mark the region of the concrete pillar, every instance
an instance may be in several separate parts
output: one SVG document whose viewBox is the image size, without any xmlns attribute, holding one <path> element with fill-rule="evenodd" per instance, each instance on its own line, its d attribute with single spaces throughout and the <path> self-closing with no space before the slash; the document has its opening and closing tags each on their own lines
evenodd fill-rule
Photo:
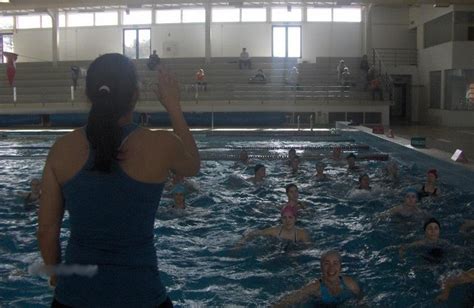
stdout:
<svg viewBox="0 0 474 308">
<path fill-rule="evenodd" d="M 58 65 L 59 57 L 59 13 L 58 9 L 49 9 L 48 12 L 52 20 L 52 60 L 53 66 L 57 66 Z"/>
<path fill-rule="evenodd" d="M 208 0 L 205 4 L 205 62 L 210 64 L 211 60 L 211 25 L 212 7 L 211 2 Z"/>
<path fill-rule="evenodd" d="M 363 54 L 367 54 L 370 60 L 372 48 L 372 8 L 373 8 L 372 4 L 370 4 L 365 7 L 363 16 L 364 18 L 364 38 Z"/>
</svg>

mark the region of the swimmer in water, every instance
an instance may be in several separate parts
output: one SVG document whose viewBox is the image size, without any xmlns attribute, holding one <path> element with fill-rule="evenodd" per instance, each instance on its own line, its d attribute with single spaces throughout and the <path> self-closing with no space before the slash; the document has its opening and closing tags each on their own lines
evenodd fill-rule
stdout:
<svg viewBox="0 0 474 308">
<path fill-rule="evenodd" d="M 249 181 L 255 184 L 261 184 L 264 182 L 266 175 L 266 169 L 264 165 L 262 164 L 256 164 L 254 168 L 254 176 L 247 179 Z"/>
<path fill-rule="evenodd" d="M 355 164 L 356 160 L 356 156 L 352 153 L 351 153 L 347 155 L 346 159 L 347 163 L 347 167 L 348 171 L 355 171 L 360 169 L 360 167 Z"/>
<path fill-rule="evenodd" d="M 424 183 L 419 193 L 419 197 L 420 199 L 426 197 L 435 197 L 440 195 L 440 191 L 436 184 L 438 177 L 438 173 L 436 169 L 431 169 L 427 171 L 427 176 L 425 184 Z"/>
<path fill-rule="evenodd" d="M 34 205 L 39 205 L 39 203 L 41 195 L 41 180 L 37 178 L 33 178 L 30 182 L 31 191 L 28 193 L 24 194 L 24 204 L 25 206 Z"/>
<path fill-rule="evenodd" d="M 288 200 L 282 207 L 282 209 L 288 206 L 295 210 L 295 213 L 298 213 L 298 210 L 301 209 L 306 208 L 306 204 L 305 203 L 298 200 L 299 196 L 299 191 L 297 185 L 293 183 L 286 185 L 285 189 Z"/>
<path fill-rule="evenodd" d="M 399 168 L 396 162 L 392 161 L 388 163 L 387 164 L 384 169 L 385 176 L 387 180 L 394 183 L 398 183 L 400 179 L 399 176 Z"/>
<path fill-rule="evenodd" d="M 450 277 L 442 281 L 442 286 L 440 294 L 436 297 L 436 302 L 443 302 L 448 300 L 451 290 L 456 287 L 460 285 L 472 283 L 474 283 L 474 268 L 471 268 L 471 269 L 458 275 Z"/>
<path fill-rule="evenodd" d="M 281 210 L 281 225 L 268 228 L 261 230 L 255 230 L 247 232 L 245 236 L 236 244 L 238 248 L 242 246 L 247 242 L 259 236 L 273 237 L 292 242 L 296 243 L 299 242 L 307 243 L 311 242 L 309 234 L 305 229 L 295 227 L 296 219 L 296 211 L 291 207 L 287 206 Z"/>
<path fill-rule="evenodd" d="M 321 271 L 321 278 L 314 280 L 302 288 L 292 292 L 284 296 L 276 303 L 271 306 L 275 308 L 280 307 L 288 307 L 300 304 L 305 302 L 311 298 L 317 297 L 322 305 L 330 305 L 331 307 L 342 304 L 347 301 L 356 298 L 360 300 L 362 293 L 358 284 L 353 278 L 341 274 L 341 257 L 339 252 L 333 250 L 323 253 L 320 261 Z"/>
<path fill-rule="evenodd" d="M 461 225 L 460 230 L 460 232 L 465 233 L 474 232 L 474 220 L 465 220 L 465 222 Z"/>
<path fill-rule="evenodd" d="M 327 180 L 328 178 L 328 176 L 324 173 L 325 165 L 323 162 L 318 162 L 316 165 L 316 174 L 313 176 L 318 180 Z"/>
<path fill-rule="evenodd" d="M 373 189 L 370 186 L 370 180 L 368 175 L 366 174 L 361 174 L 359 178 L 359 185 L 357 189 L 360 190 L 364 190 L 369 191 Z"/>
<path fill-rule="evenodd" d="M 427 249 L 426 253 L 423 256 L 427 261 L 439 263 L 443 257 L 444 253 L 443 248 L 449 245 L 449 242 L 440 238 L 440 224 L 435 218 L 431 218 L 426 221 L 423 227 L 425 234 L 424 239 L 405 245 L 401 245 L 399 252 L 401 258 L 403 258 L 407 250 L 413 248 L 418 248 L 423 247 Z"/>
<path fill-rule="evenodd" d="M 342 152 L 342 148 L 340 147 L 335 147 L 333 150 L 331 159 L 332 158 L 334 160 L 339 161 L 341 160 Z"/>
<path fill-rule="evenodd" d="M 418 193 L 416 189 L 412 188 L 405 189 L 405 195 L 404 204 L 396 206 L 389 210 L 381 216 L 399 216 L 403 218 L 407 218 L 420 217 L 425 219 L 430 216 L 427 212 L 419 208 L 418 203 Z"/>
<path fill-rule="evenodd" d="M 291 166 L 291 161 L 292 163 L 293 158 L 297 157 L 296 150 L 297 149 L 291 148 L 288 152 L 288 160 L 287 162 L 288 166 Z"/>
<path fill-rule="evenodd" d="M 300 159 L 299 156 L 295 156 L 290 160 L 291 173 L 294 174 L 298 173 L 300 163 Z"/>
<path fill-rule="evenodd" d="M 239 156 L 238 163 L 245 165 L 248 165 L 250 161 L 249 158 L 248 154 L 246 150 L 241 150 L 241 153 L 240 151 Z"/>
<path fill-rule="evenodd" d="M 186 208 L 185 203 L 185 189 L 184 185 L 180 184 L 178 184 L 173 188 L 172 192 L 173 196 L 173 202 L 172 208 L 177 209 L 184 209 Z"/>
</svg>

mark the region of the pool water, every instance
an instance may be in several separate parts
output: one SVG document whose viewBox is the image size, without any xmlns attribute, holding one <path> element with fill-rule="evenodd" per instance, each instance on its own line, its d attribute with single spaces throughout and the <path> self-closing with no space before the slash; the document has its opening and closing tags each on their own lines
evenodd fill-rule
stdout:
<svg viewBox="0 0 474 308">
<path fill-rule="evenodd" d="M 404 159 L 404 150 L 390 152 L 391 157 L 400 164 L 400 183 L 391 183 L 382 172 L 385 162 L 377 161 L 359 161 L 363 171 L 369 174 L 374 192 L 355 196 L 349 192 L 357 185 L 359 173 L 348 173 L 343 162 L 335 162 L 330 159 L 330 148 L 337 145 L 356 148 L 356 154 L 364 155 L 377 153 L 381 146 L 357 147 L 364 138 L 352 133 L 339 136 L 296 137 L 280 135 L 254 136 L 247 135 L 213 136 L 202 134 L 195 135 L 204 159 L 199 175 L 190 179 L 200 190 L 187 196 L 187 209 L 183 211 L 170 210 L 171 194 L 164 193 L 155 224 L 155 241 L 162 277 L 175 306 L 221 306 L 225 305 L 264 306 L 275 301 L 286 292 L 297 289 L 321 275 L 319 265 L 321 252 L 330 249 L 339 249 L 343 256 L 343 273 L 354 277 L 360 284 L 364 293 L 364 303 L 369 307 L 431 307 L 439 290 L 440 279 L 448 274 L 472 267 L 474 262 L 473 236 L 459 234 L 459 227 L 465 219 L 474 219 L 474 193 L 454 185 L 440 172 L 442 197 L 436 200 L 424 200 L 421 206 L 442 222 L 441 237 L 453 243 L 439 263 L 426 261 L 418 251 L 408 251 L 406 259 L 400 259 L 398 249 L 400 244 L 412 242 L 423 237 L 422 222 L 377 218 L 378 214 L 402 202 L 401 192 L 408 186 L 420 187 L 425 179 L 426 165 L 436 167 L 440 162 L 417 153 L 417 159 Z M 36 240 L 37 210 L 25 208 L 19 193 L 28 190 L 30 178 L 41 176 L 45 156 L 58 134 L 29 134 L 15 133 L 2 140 L 0 147 L 0 302 L 7 307 L 29 307 L 50 305 L 53 292 L 48 288 L 46 278 L 28 274 L 28 265 L 41 261 Z M 297 183 L 300 193 L 300 199 L 310 206 L 300 212 L 297 225 L 309 231 L 313 244 L 305 246 L 263 238 L 257 238 L 238 250 L 235 245 L 246 230 L 273 226 L 279 223 L 280 207 L 286 200 L 284 187 L 289 183 Z M 285 156 L 289 147 L 295 147 L 302 160 L 299 172 L 294 176 L 284 160 L 277 158 Z M 267 183 L 257 186 L 247 183 L 244 179 L 253 175 L 254 163 L 264 163 L 267 171 Z M 449 302 L 440 306 L 459 307 L 472 288 L 466 286 L 454 290 Z M 253 163 L 247 167 L 230 160 L 242 147 L 247 147 Z M 315 161 L 326 162 L 326 172 L 331 180 L 319 181 L 314 179 Z M 69 232 L 66 214 L 61 237 L 64 248 Z"/>
</svg>

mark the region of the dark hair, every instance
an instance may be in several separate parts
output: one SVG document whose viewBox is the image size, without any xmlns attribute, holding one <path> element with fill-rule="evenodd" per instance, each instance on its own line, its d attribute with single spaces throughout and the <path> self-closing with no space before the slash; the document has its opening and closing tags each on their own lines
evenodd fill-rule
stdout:
<svg viewBox="0 0 474 308">
<path fill-rule="evenodd" d="M 296 149 L 294 148 L 290 148 L 290 151 L 289 149 L 288 153 L 293 152 L 296 154 Z"/>
<path fill-rule="evenodd" d="M 439 221 L 434 218 L 431 218 L 425 222 L 423 228 L 424 231 L 426 231 L 427 226 L 432 223 L 436 223 L 440 229 L 441 227 Z"/>
<path fill-rule="evenodd" d="M 294 188 L 298 189 L 297 185 L 293 183 L 291 183 L 285 186 L 286 193 L 287 195 L 289 191 L 292 187 L 296 187 Z"/>
<path fill-rule="evenodd" d="M 359 182 L 361 182 L 361 180 L 365 177 L 369 178 L 370 181 L 370 178 L 367 173 L 363 173 L 365 174 L 361 174 L 359 177 Z"/>
<path fill-rule="evenodd" d="M 255 165 L 254 169 L 254 173 L 257 173 L 259 169 L 264 168 L 266 167 L 262 164 L 258 164 L 256 165 Z"/>
<path fill-rule="evenodd" d="M 116 54 L 106 54 L 99 57 L 91 63 L 87 72 L 86 83 L 86 95 L 92 104 L 89 115 L 86 131 L 87 138 L 95 152 L 94 157 L 94 164 L 91 170 L 95 170 L 107 173 L 111 172 L 111 165 L 113 161 L 117 159 L 122 136 L 122 132 L 118 122 L 119 118 L 132 111 L 138 98 L 137 75 L 133 64 L 130 59 L 122 55 Z"/>
</svg>

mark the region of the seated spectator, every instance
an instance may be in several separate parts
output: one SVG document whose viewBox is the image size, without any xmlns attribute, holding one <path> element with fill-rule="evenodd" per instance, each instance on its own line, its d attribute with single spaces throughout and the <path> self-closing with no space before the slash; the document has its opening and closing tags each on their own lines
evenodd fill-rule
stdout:
<svg viewBox="0 0 474 308">
<path fill-rule="evenodd" d="M 383 100 L 383 92 L 381 86 L 381 82 L 380 77 L 377 77 L 372 80 L 371 79 L 370 87 L 372 94 L 372 100 L 375 100 L 376 93 L 378 93 L 379 97 L 379 100 Z"/>
<path fill-rule="evenodd" d="M 341 90 L 343 93 L 344 91 L 349 89 L 352 83 L 351 80 L 351 75 L 348 67 L 345 67 L 342 73 L 340 82 L 342 87 Z"/>
<path fill-rule="evenodd" d="M 338 81 L 341 82 L 342 78 L 342 74 L 344 70 L 345 66 L 346 67 L 345 63 L 343 59 L 341 59 L 337 67 L 337 69 Z"/>
<path fill-rule="evenodd" d="M 299 76 L 299 72 L 296 66 L 293 66 L 293 68 L 289 70 L 287 80 L 286 78 L 286 83 L 291 86 L 297 87 L 298 86 Z"/>
<path fill-rule="evenodd" d="M 263 84 L 267 82 L 266 76 L 265 75 L 262 69 L 258 69 L 255 75 L 255 76 L 249 78 L 249 82 L 252 83 L 263 83 Z"/>
<path fill-rule="evenodd" d="M 318 298 L 318 303 L 316 307 L 337 307 L 351 299 L 357 298 L 361 298 L 361 291 L 357 282 L 352 278 L 341 274 L 342 269 L 341 262 L 341 257 L 338 251 L 326 251 L 321 257 L 320 263 L 321 271 L 321 277 L 314 280 L 302 288 L 286 295 L 271 307 L 291 307 L 295 305 L 303 303 L 314 297 Z M 347 307 L 354 307 L 357 305 L 347 305 Z"/>
<path fill-rule="evenodd" d="M 195 77 L 196 83 L 196 92 L 198 89 L 201 90 L 207 91 L 207 83 L 205 74 L 203 69 L 202 68 L 198 70 Z"/>
<path fill-rule="evenodd" d="M 251 60 L 249 54 L 246 50 L 246 48 L 242 48 L 242 51 L 240 55 L 239 62 L 239 69 L 241 69 L 246 66 L 249 69 L 251 69 Z"/>
<path fill-rule="evenodd" d="M 474 102 L 474 83 L 470 83 L 469 86 L 466 96 L 467 99 L 469 103 L 473 104 Z"/>
<path fill-rule="evenodd" d="M 160 59 L 156 52 L 156 50 L 153 50 L 153 52 L 149 57 L 147 64 L 148 68 L 151 70 L 155 70 L 156 66 L 159 65 L 160 61 Z"/>
</svg>

